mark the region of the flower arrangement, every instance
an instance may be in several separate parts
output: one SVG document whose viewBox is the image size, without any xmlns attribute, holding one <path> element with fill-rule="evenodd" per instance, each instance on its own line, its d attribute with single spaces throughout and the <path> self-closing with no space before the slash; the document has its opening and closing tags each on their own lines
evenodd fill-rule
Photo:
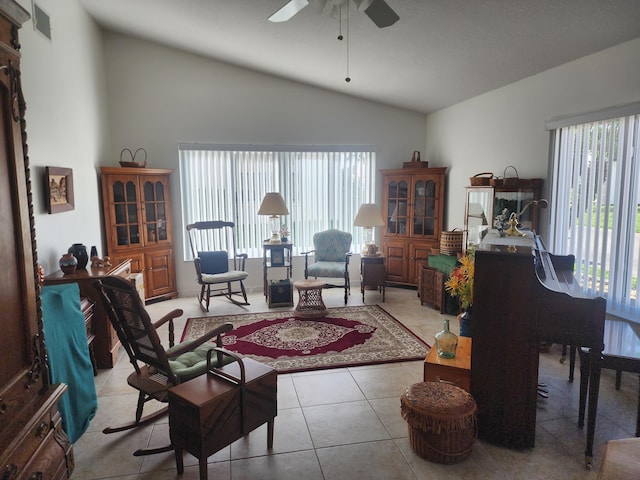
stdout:
<svg viewBox="0 0 640 480">
<path fill-rule="evenodd" d="M 289 236 L 289 232 L 288 227 L 284 224 L 282 225 L 281 225 L 279 233 L 280 233 L 281 238 L 288 238 Z"/>
<path fill-rule="evenodd" d="M 458 297 L 461 309 L 469 309 L 473 303 L 473 289 L 475 265 L 474 262 L 474 251 L 468 251 L 460 260 L 460 265 L 454 268 L 445 284 L 445 289 L 453 297 Z"/>
</svg>

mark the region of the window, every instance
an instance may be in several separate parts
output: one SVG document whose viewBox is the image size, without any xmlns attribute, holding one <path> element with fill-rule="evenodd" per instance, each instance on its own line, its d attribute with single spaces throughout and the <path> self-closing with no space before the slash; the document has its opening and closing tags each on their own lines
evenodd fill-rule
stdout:
<svg viewBox="0 0 640 480">
<path fill-rule="evenodd" d="M 286 225 L 294 245 L 294 254 L 313 249 L 312 235 L 329 227 L 351 232 L 354 237 L 352 251 L 359 251 L 363 245 L 363 228 L 353 228 L 353 221 L 360 205 L 374 200 L 375 168 L 375 151 L 370 147 L 260 147 L 180 144 L 179 149 L 179 163 L 183 214 L 184 260 L 191 260 L 191 254 L 185 226 L 196 221 L 213 220 L 230 220 L 236 223 L 236 243 L 240 253 L 246 253 L 251 257 L 262 257 L 262 242 L 270 236 L 268 218 L 256 215 L 266 192 L 281 192 L 290 214 L 281 218 L 281 223 Z"/>
<path fill-rule="evenodd" d="M 638 321 L 640 317 L 640 304 L 638 300 L 638 273 L 640 262 L 640 160 L 637 155 L 640 142 L 640 114 L 631 115 L 564 126 L 553 130 L 553 145 L 550 238 L 552 251 L 559 254 L 574 254 L 576 258 L 576 277 L 586 293 L 592 296 L 604 296 L 607 300 L 607 310 L 610 315 Z"/>
</svg>

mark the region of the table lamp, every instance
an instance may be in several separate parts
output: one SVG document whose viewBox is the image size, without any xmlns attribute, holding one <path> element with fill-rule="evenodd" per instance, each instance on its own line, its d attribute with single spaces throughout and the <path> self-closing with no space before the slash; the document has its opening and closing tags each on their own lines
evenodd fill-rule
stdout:
<svg viewBox="0 0 640 480">
<path fill-rule="evenodd" d="M 266 194 L 258 211 L 258 215 L 269 215 L 270 228 L 272 235 L 268 242 L 271 244 L 280 244 L 281 242 L 279 234 L 280 225 L 279 218 L 280 215 L 288 215 L 289 213 L 288 209 L 281 194 L 277 192 L 271 192 Z"/>
<path fill-rule="evenodd" d="M 361 255 L 375 255 L 377 252 L 377 248 L 373 239 L 373 228 L 376 226 L 384 226 L 385 224 L 379 210 L 375 204 L 370 203 L 361 205 L 354 221 L 354 226 L 360 226 L 364 228 L 364 242 L 365 244 Z"/>
</svg>

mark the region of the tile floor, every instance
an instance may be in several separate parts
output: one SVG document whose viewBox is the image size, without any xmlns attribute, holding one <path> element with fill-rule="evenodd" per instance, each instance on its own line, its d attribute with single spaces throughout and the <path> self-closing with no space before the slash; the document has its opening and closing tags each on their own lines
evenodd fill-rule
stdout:
<svg viewBox="0 0 640 480">
<path fill-rule="evenodd" d="M 568 365 L 559 364 L 560 348 L 554 345 L 550 352 L 540 355 L 540 380 L 548 384 L 549 400 L 538 399 L 536 447 L 528 450 L 512 450 L 478 441 L 466 462 L 448 466 L 431 463 L 413 454 L 408 442 L 406 425 L 400 415 L 400 397 L 406 386 L 422 380 L 422 361 L 281 375 L 278 379 L 278 414 L 276 418 L 274 449 L 266 450 L 266 426 L 262 427 L 208 458 L 208 473 L 211 480 L 270 479 L 338 480 L 356 479 L 596 479 L 603 444 L 609 439 L 632 437 L 635 429 L 638 382 L 636 375 L 623 374 L 622 390 L 615 391 L 613 372 L 603 371 L 594 451 L 596 455 L 594 471 L 584 469 L 585 432 L 577 428 L 578 382 L 568 383 Z M 125 381 L 132 368 L 122 353 L 115 369 L 101 370 L 95 379 L 99 397 L 99 410 L 88 430 L 74 445 L 75 469 L 72 478 L 81 480 L 104 479 L 139 480 L 198 479 L 197 459 L 186 454 L 184 475 L 177 475 L 172 453 L 135 458 L 131 453 L 142 446 L 166 445 L 169 435 L 166 417 L 154 425 L 128 432 L 105 435 L 101 429 L 133 418 L 137 394 Z M 387 288 L 386 301 L 382 306 L 431 345 L 434 336 L 442 327 L 442 315 L 428 306 L 421 306 L 414 289 Z M 183 318 L 202 315 L 195 298 L 180 298 L 148 305 L 148 309 L 154 319 L 174 308 L 183 308 Z M 250 296 L 250 307 L 238 307 L 221 298 L 212 300 L 211 316 L 268 310 L 264 297 L 256 293 Z M 324 291 L 325 302 L 329 307 L 343 305 L 341 289 Z M 349 300 L 350 305 L 362 304 L 362 298 L 356 285 Z M 380 303 L 382 297 L 376 292 L 367 292 L 366 303 Z M 451 321 L 452 327 L 457 334 L 457 322 Z M 177 331 L 181 333 L 184 322 L 179 322 Z"/>
</svg>

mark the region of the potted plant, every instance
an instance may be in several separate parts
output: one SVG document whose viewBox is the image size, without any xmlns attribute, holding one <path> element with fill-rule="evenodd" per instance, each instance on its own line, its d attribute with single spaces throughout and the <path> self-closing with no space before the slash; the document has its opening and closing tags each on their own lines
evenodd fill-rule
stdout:
<svg viewBox="0 0 640 480">
<path fill-rule="evenodd" d="M 445 284 L 445 289 L 453 297 L 457 297 L 460 308 L 463 312 L 460 316 L 460 335 L 470 337 L 471 335 L 471 311 L 473 303 L 473 290 L 475 263 L 474 252 L 470 249 L 459 261 L 459 265 L 454 268 Z"/>
</svg>

